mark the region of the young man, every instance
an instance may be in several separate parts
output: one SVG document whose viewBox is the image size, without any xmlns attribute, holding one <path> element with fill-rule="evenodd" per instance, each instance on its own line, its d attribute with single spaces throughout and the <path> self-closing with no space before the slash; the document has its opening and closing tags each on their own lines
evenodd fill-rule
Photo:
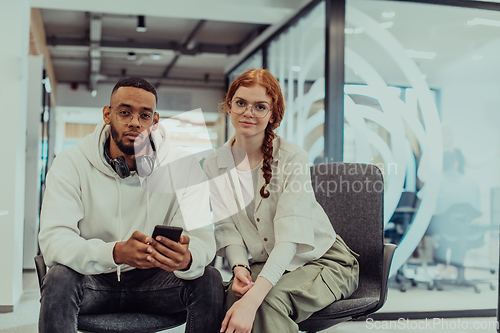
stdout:
<svg viewBox="0 0 500 333">
<path fill-rule="evenodd" d="M 223 314 L 223 295 L 222 280 L 218 271 L 208 265 L 215 255 L 215 244 L 209 209 L 208 186 L 198 175 L 204 174 L 196 158 L 170 145 L 166 131 L 159 123 L 159 116 L 156 112 L 157 95 L 155 89 L 145 80 L 138 78 L 127 78 L 117 83 L 112 91 L 110 105 L 103 108 L 103 120 L 92 133 L 79 142 L 77 146 L 63 151 L 55 160 L 48 174 L 42 209 L 39 242 L 45 261 L 50 268 L 41 286 L 40 332 L 76 332 L 78 314 L 91 314 L 125 312 L 168 314 L 187 310 L 186 332 L 219 332 Z M 156 224 L 182 227 L 184 231 L 178 243 L 164 237 L 153 239 L 151 235 Z"/>
</svg>

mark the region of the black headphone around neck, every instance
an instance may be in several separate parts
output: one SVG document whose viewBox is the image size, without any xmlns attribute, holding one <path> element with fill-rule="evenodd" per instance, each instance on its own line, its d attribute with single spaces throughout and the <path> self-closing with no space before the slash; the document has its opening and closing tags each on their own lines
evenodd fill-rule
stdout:
<svg viewBox="0 0 500 333">
<path fill-rule="evenodd" d="M 104 156 L 106 161 L 113 168 L 120 178 L 125 178 L 129 177 L 131 172 L 127 162 L 123 156 L 119 156 L 115 159 L 111 158 L 109 150 L 110 144 L 110 140 L 109 136 L 105 143 L 104 148 Z M 137 172 L 140 177 L 146 177 L 150 175 L 153 171 L 156 158 L 156 151 L 155 147 L 154 142 L 151 137 L 149 137 L 151 145 L 153 151 L 153 155 L 145 155 L 137 156 L 135 160 L 136 168 Z"/>
</svg>

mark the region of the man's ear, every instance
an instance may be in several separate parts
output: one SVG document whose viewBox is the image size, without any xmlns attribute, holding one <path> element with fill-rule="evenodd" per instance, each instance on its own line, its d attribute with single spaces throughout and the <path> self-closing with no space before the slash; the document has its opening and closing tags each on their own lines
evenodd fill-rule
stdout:
<svg viewBox="0 0 500 333">
<path fill-rule="evenodd" d="M 111 109 L 110 108 L 107 104 L 103 109 L 103 119 L 105 123 L 105 124 L 109 125 L 111 123 L 110 116 Z"/>
<path fill-rule="evenodd" d="M 152 130 L 153 131 L 157 130 L 159 122 L 159 113 L 155 113 L 154 118 Z"/>
</svg>

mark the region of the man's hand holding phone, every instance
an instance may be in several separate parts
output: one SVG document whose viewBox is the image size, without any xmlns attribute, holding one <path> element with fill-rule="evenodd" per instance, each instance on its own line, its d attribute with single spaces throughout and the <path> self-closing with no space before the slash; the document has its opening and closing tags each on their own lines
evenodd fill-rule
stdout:
<svg viewBox="0 0 500 333">
<path fill-rule="evenodd" d="M 188 270 L 192 261 L 191 253 L 189 250 L 189 244 L 190 240 L 187 235 L 181 235 L 182 230 L 181 228 L 161 226 L 156 226 L 153 235 L 153 240 L 147 250 L 149 254 L 147 260 L 152 264 L 167 271 Z"/>
<path fill-rule="evenodd" d="M 138 231 L 135 231 L 128 240 L 116 243 L 113 250 L 113 258 L 116 264 L 126 264 L 136 268 L 145 269 L 155 267 L 152 262 L 147 259 L 149 255 L 147 249 L 151 246 L 147 244 L 152 241 L 151 237 L 144 234 Z"/>
<path fill-rule="evenodd" d="M 113 250 L 113 258 L 116 264 L 126 264 L 136 268 L 145 269 L 155 267 L 159 267 L 167 271 L 186 270 L 191 266 L 192 258 L 189 249 L 190 238 L 186 235 L 181 235 L 182 228 L 162 226 L 157 226 L 153 234 L 154 238 L 146 235 L 136 230 L 127 241 L 117 242 Z"/>
</svg>

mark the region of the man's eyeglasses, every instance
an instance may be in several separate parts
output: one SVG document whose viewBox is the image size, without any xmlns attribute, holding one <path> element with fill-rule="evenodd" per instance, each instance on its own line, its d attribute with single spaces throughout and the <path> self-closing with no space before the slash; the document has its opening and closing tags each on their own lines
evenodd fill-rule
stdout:
<svg viewBox="0 0 500 333">
<path fill-rule="evenodd" d="M 116 113 L 118 122 L 125 125 L 129 124 L 132 120 L 134 115 L 131 111 L 124 109 L 120 110 L 113 111 Z M 138 114 L 139 122 L 141 126 L 148 127 L 152 125 L 154 121 L 154 118 L 155 112 L 153 112 L 145 111 Z M 113 109 L 110 105 L 109 108 Z"/>
<path fill-rule="evenodd" d="M 250 108 L 252 115 L 258 118 L 262 118 L 266 117 L 270 110 L 271 109 L 267 106 L 268 105 L 263 103 L 259 103 L 252 105 L 248 104 L 243 100 L 237 99 L 230 102 L 231 111 L 235 113 L 236 114 L 241 115 L 245 113 L 248 107 L 250 107 Z"/>
</svg>

